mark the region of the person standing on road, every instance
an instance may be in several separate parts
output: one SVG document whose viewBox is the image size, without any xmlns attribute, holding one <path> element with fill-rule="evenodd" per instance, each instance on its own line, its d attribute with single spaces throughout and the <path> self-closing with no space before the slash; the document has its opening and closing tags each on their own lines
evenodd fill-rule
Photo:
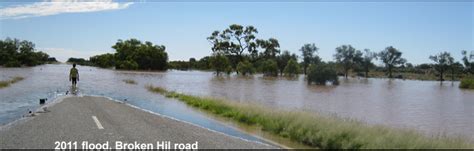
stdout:
<svg viewBox="0 0 474 151">
<path fill-rule="evenodd" d="M 69 81 L 72 81 L 72 85 L 75 87 L 77 83 L 78 80 L 79 82 L 79 75 L 78 71 L 76 67 L 76 65 L 74 62 L 73 66 L 74 67 L 70 69 Z"/>
</svg>

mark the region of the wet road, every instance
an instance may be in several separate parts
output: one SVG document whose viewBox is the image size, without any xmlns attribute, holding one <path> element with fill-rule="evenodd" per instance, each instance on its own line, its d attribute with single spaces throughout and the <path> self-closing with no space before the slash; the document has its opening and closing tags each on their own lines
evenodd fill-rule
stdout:
<svg viewBox="0 0 474 151">
<path fill-rule="evenodd" d="M 87 141 L 88 145 L 100 143 L 101 144 L 108 143 L 109 148 L 117 148 L 117 143 L 123 143 L 118 147 L 124 147 L 124 143 L 136 143 L 148 145 L 152 144 L 154 150 L 158 147 L 158 142 L 162 144 L 170 141 L 170 148 L 174 149 L 176 143 L 182 147 L 193 147 L 194 143 L 199 149 L 260 148 L 276 148 L 266 144 L 246 140 L 210 130 L 187 123 L 150 113 L 124 104 L 120 102 L 112 101 L 106 98 L 85 96 L 86 97 L 65 97 L 56 104 L 47 108 L 50 112 L 42 113 L 38 113 L 34 116 L 25 118 L 0 128 L 0 148 L 29 148 L 54 149 L 58 145 L 55 141 L 72 142 L 77 142 L 77 145 L 64 145 L 68 148 L 84 148 L 83 143 Z M 128 147 L 136 147 L 136 145 L 128 145 Z"/>
</svg>

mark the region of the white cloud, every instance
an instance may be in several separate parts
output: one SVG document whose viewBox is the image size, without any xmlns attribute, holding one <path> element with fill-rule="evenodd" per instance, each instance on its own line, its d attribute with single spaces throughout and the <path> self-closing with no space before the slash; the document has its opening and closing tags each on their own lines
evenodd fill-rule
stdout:
<svg viewBox="0 0 474 151">
<path fill-rule="evenodd" d="M 16 19 L 32 17 L 54 15 L 64 13 L 74 13 L 93 12 L 111 10 L 123 9 L 129 7 L 134 2 L 126 2 L 124 3 L 114 2 L 111 0 L 93 0 L 95 1 L 87 0 L 49 0 L 42 2 L 37 2 L 29 4 L 19 5 L 6 7 L 4 8 L 0 8 L 0 19 Z"/>
<path fill-rule="evenodd" d="M 63 62 L 67 61 L 67 59 L 71 57 L 76 58 L 80 58 L 89 59 L 89 57 L 96 55 L 108 53 L 114 53 L 110 51 L 83 51 L 75 50 L 60 48 L 38 48 L 35 50 L 40 51 L 42 51 L 50 55 L 50 57 L 54 57 L 59 61 Z"/>
</svg>

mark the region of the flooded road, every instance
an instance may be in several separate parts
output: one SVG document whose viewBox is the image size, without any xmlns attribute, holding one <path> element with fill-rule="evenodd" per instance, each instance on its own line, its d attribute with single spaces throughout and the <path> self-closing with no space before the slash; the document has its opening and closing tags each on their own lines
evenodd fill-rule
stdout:
<svg viewBox="0 0 474 151">
<path fill-rule="evenodd" d="M 83 66 L 79 66 L 80 80 L 78 85 L 80 94 L 106 96 L 119 100 L 127 99 L 130 104 L 155 112 L 200 125 L 212 129 L 251 139 L 256 139 L 222 125 L 178 101 L 170 100 L 159 95 L 148 92 L 143 86 L 150 84 L 177 91 L 196 95 L 217 97 L 235 101 L 255 103 L 274 108 L 279 108 L 287 110 L 302 110 L 351 118 L 373 124 L 380 124 L 394 127 L 415 129 L 430 135 L 442 135 L 446 134 L 459 135 L 474 139 L 474 91 L 458 89 L 459 82 L 445 82 L 441 85 L 435 81 L 402 80 L 351 78 L 347 80 L 341 79 L 340 86 L 307 86 L 303 76 L 295 79 L 277 78 L 264 78 L 260 75 L 249 77 L 229 76 L 215 77 L 212 72 L 190 71 L 144 72 L 118 71 Z M 70 65 L 46 65 L 30 68 L 0 68 L 0 79 L 4 80 L 14 76 L 22 76 L 26 79 L 0 90 L 0 123 L 4 124 L 17 118 L 27 111 L 27 109 L 37 106 L 39 98 L 53 98 L 59 95 L 63 95 L 69 89 L 68 72 Z M 124 83 L 123 79 L 132 79 L 136 81 L 136 85 Z"/>
<path fill-rule="evenodd" d="M 149 92 L 144 88 L 145 82 L 140 80 L 137 85 L 127 84 L 122 80 L 141 76 L 141 74 L 132 75 L 123 73 L 119 71 L 110 70 L 84 66 L 78 66 L 80 77 L 78 84 L 78 95 L 82 95 L 105 96 L 120 101 L 125 101 L 129 104 L 153 112 L 169 117 L 194 124 L 205 128 L 224 133 L 229 135 L 254 141 L 267 142 L 262 140 L 221 122 L 212 119 L 208 117 L 203 113 L 196 110 L 179 101 L 169 99 L 163 96 Z M 29 68 L 0 68 L 0 80 L 6 80 L 16 76 L 20 76 L 25 77 L 25 79 L 0 90 L 0 125 L 6 124 L 20 118 L 27 113 L 28 110 L 34 110 L 39 108 L 39 98 L 46 98 L 50 101 L 59 96 L 64 95 L 69 91 L 71 83 L 68 80 L 70 65 L 60 64 L 62 65 L 45 65 Z"/>
</svg>

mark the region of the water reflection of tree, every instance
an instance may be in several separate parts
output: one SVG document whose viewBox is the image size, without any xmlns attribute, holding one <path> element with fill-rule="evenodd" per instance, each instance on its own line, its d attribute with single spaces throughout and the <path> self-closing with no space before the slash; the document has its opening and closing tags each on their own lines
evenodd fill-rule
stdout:
<svg viewBox="0 0 474 151">
<path fill-rule="evenodd" d="M 317 93 L 329 93 L 335 91 L 335 89 L 338 87 L 335 85 L 325 85 L 327 86 L 321 85 L 306 85 L 306 87 L 307 87 L 309 91 Z"/>
<path fill-rule="evenodd" d="M 370 84 L 370 82 L 368 78 L 363 78 L 359 80 L 361 82 L 359 83 L 366 84 Z"/>
<path fill-rule="evenodd" d="M 387 81 L 387 87 L 389 90 L 393 89 L 396 85 L 394 81 L 395 80 L 397 79 L 393 79 L 389 78 Z"/>
</svg>

